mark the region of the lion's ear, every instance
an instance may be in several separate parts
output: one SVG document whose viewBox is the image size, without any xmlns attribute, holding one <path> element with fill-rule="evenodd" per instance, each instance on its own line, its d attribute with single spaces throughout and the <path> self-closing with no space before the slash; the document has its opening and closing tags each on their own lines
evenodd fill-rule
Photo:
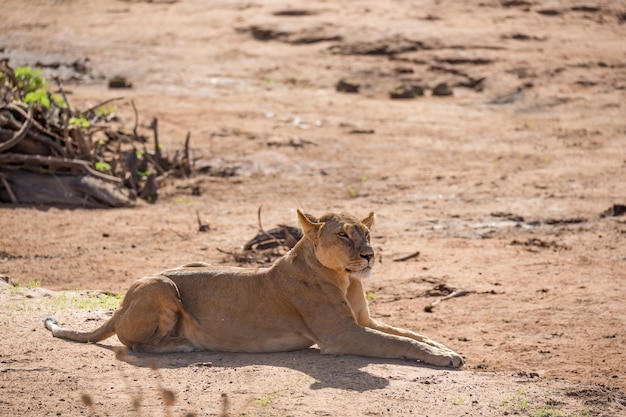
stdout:
<svg viewBox="0 0 626 417">
<path fill-rule="evenodd" d="M 375 221 L 375 214 L 374 212 L 370 212 L 367 216 L 361 219 L 361 222 L 365 225 L 366 225 L 368 229 L 371 229 Z"/>
<path fill-rule="evenodd" d="M 313 216 L 309 214 L 305 213 L 298 209 L 297 212 L 299 222 L 303 230 L 304 235 L 308 235 L 317 231 L 321 226 L 321 222 Z"/>
</svg>

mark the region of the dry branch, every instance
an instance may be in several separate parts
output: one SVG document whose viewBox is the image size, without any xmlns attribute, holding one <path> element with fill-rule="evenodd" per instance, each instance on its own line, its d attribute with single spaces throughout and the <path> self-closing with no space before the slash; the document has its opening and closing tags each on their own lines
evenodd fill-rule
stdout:
<svg viewBox="0 0 626 417">
<path fill-rule="evenodd" d="M 29 111 L 28 116 L 25 123 L 21 127 L 17 133 L 12 137 L 6 141 L 0 144 L 0 152 L 3 152 L 15 146 L 25 137 L 29 130 L 32 122 L 32 118 L 30 110 Z"/>
<path fill-rule="evenodd" d="M 59 157 L 35 155 L 27 155 L 7 153 L 8 154 L 0 154 L 0 167 L 6 164 L 23 164 L 23 168 L 27 170 L 34 170 L 38 167 L 38 171 L 42 172 L 46 170 L 53 172 L 63 169 L 75 170 L 112 183 L 121 184 L 123 180 L 100 172 L 90 167 L 88 162 L 78 159 L 72 159 Z"/>
<path fill-rule="evenodd" d="M 5 175 L 1 174 L 0 175 L 0 181 L 3 185 L 10 198 L 12 203 L 16 204 L 19 202 L 16 197 L 11 188 L 7 180 Z"/>
<path fill-rule="evenodd" d="M 416 258 L 420 255 L 420 252 L 418 251 L 399 258 L 392 260 L 395 262 L 403 262 L 411 259 Z"/>
<path fill-rule="evenodd" d="M 436 306 L 442 302 L 456 297 L 460 297 L 469 294 L 469 292 L 465 290 L 459 289 L 458 289 L 447 295 L 436 300 L 429 305 L 425 307 L 424 306 L 424 311 L 427 312 L 432 312 L 435 306 Z"/>
<path fill-rule="evenodd" d="M 262 224 L 261 219 L 262 206 L 260 206 L 257 213 L 258 227 L 259 229 L 258 234 L 244 245 L 244 250 L 265 250 L 280 247 L 286 250 L 293 248 L 297 242 L 302 238 L 302 233 L 300 229 L 292 226 L 281 225 L 268 231 L 265 231 Z"/>
</svg>

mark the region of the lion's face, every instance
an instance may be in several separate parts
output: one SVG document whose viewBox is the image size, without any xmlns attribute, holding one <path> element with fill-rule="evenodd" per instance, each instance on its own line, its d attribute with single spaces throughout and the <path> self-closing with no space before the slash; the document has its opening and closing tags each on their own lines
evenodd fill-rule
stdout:
<svg viewBox="0 0 626 417">
<path fill-rule="evenodd" d="M 370 244 L 370 229 L 375 221 L 373 212 L 361 220 L 348 214 L 327 214 L 318 219 L 310 215 L 299 212 L 299 216 L 305 235 L 315 243 L 317 260 L 324 266 L 338 272 L 346 272 L 356 278 L 364 278 L 369 276 L 374 262 L 374 252 Z"/>
</svg>

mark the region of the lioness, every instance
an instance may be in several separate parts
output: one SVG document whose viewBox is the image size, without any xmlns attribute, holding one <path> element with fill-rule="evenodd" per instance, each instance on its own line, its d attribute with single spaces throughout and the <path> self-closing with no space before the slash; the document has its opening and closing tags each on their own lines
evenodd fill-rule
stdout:
<svg viewBox="0 0 626 417">
<path fill-rule="evenodd" d="M 81 342 L 98 342 L 115 334 L 123 344 L 136 351 L 155 352 L 175 352 L 204 350 L 239 352 L 273 352 L 303 349 L 317 344 L 323 354 L 351 354 L 383 358 L 407 358 L 438 366 L 459 367 L 464 363 L 460 355 L 440 344 L 412 331 L 386 325 L 370 317 L 361 279 L 369 277 L 374 263 L 374 252 L 370 244 L 370 230 L 374 222 L 374 212 L 361 219 L 345 214 L 326 214 L 319 219 L 298 210 L 297 214 L 304 235 L 294 248 L 268 268 L 253 270 L 222 271 L 214 269 L 203 263 L 191 263 L 140 279 L 131 286 L 121 305 L 107 322 L 92 332 L 80 332 L 59 327 L 53 318 L 45 318 L 44 323 L 54 336 Z"/>
</svg>

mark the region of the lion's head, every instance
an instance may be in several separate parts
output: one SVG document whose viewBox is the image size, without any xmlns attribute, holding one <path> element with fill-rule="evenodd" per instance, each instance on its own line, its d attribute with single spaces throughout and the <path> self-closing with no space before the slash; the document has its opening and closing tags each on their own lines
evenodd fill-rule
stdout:
<svg viewBox="0 0 626 417">
<path fill-rule="evenodd" d="M 304 238 L 313 243 L 317 260 L 325 267 L 341 273 L 346 272 L 355 278 L 364 278 L 369 276 L 374 262 L 374 251 L 370 245 L 370 231 L 376 217 L 373 212 L 361 219 L 345 213 L 336 213 L 326 214 L 319 219 L 309 214 L 304 213 L 298 210 L 298 218 L 304 233 Z"/>
</svg>

